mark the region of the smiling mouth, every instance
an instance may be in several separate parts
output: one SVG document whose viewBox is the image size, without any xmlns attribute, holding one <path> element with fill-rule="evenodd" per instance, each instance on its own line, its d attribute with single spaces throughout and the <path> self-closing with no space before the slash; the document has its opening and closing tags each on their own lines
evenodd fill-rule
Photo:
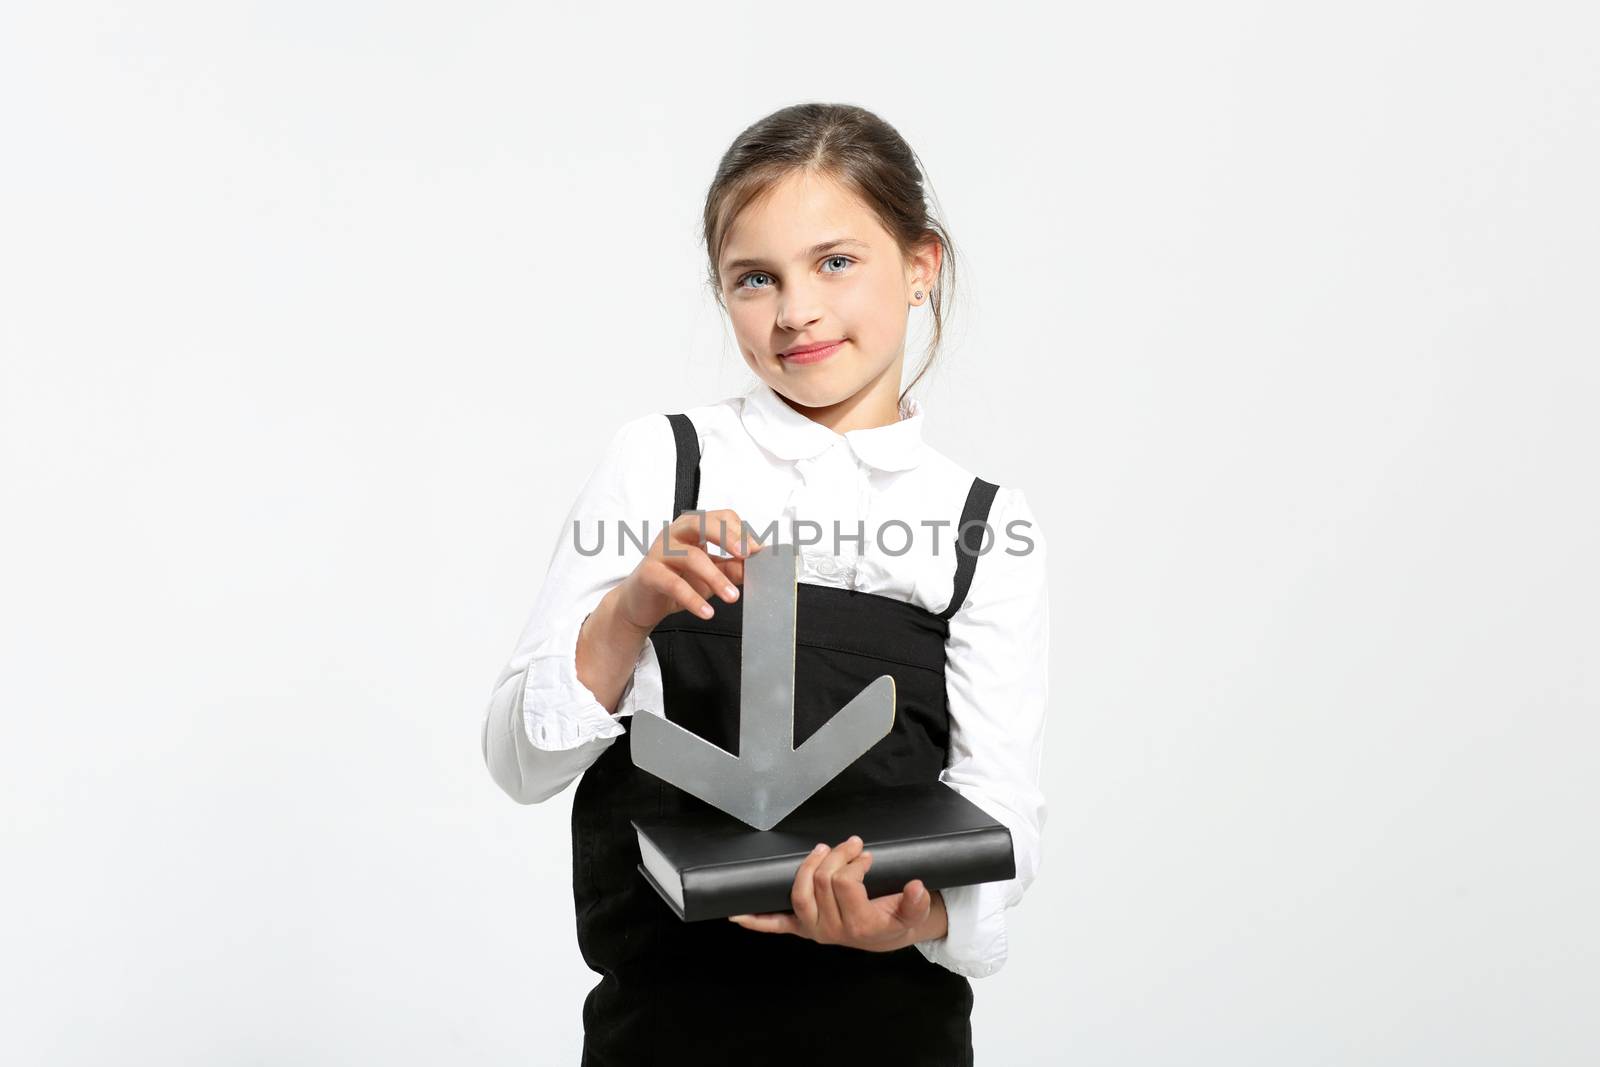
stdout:
<svg viewBox="0 0 1600 1067">
<path fill-rule="evenodd" d="M 778 357 L 781 361 L 803 363 L 812 362 L 829 357 L 848 340 L 842 338 L 837 340 L 817 345 L 808 346 L 804 349 L 792 349 L 787 352 L 778 353 Z"/>
</svg>

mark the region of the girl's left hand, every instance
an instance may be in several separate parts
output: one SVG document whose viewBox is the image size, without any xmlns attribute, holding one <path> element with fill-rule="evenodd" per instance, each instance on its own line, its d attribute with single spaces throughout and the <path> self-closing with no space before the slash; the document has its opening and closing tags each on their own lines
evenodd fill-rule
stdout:
<svg viewBox="0 0 1600 1067">
<path fill-rule="evenodd" d="M 790 894 L 794 912 L 733 915 L 729 920 L 759 932 L 790 933 L 825 944 L 833 944 L 878 952 L 893 951 L 915 943 L 919 929 L 927 923 L 932 907 L 931 896 L 920 880 L 911 880 L 903 891 L 869 899 L 863 881 L 873 859 L 859 836 L 853 835 L 834 850 L 822 844 L 800 865 Z"/>
</svg>

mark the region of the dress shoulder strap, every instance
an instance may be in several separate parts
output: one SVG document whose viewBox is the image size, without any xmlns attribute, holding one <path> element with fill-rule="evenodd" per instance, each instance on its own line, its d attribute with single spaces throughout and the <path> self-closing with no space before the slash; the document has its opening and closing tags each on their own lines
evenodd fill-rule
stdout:
<svg viewBox="0 0 1600 1067">
<path fill-rule="evenodd" d="M 966 601 L 985 534 L 985 526 L 999 486 L 975 476 L 970 487 L 957 528 L 957 564 L 954 581 L 954 590 L 949 606 L 937 617 L 948 620 Z"/>
<path fill-rule="evenodd" d="M 698 507 L 700 450 L 698 437 L 692 420 L 686 414 L 674 413 L 666 416 L 670 421 L 676 443 L 676 472 L 674 492 L 673 519 L 687 511 L 694 510 Z"/>
</svg>

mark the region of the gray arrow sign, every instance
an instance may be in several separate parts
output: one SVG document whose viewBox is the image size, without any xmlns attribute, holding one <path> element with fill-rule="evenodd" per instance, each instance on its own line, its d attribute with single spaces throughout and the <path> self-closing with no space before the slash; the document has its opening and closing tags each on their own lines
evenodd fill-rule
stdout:
<svg viewBox="0 0 1600 1067">
<path fill-rule="evenodd" d="M 895 679 L 886 673 L 873 680 L 797 749 L 793 746 L 798 552 L 793 544 L 774 543 L 746 558 L 741 650 L 740 751 L 737 757 L 659 715 L 646 713 L 631 715 L 631 754 L 636 765 L 761 831 L 771 828 L 861 756 L 892 729 L 895 712 Z"/>
</svg>

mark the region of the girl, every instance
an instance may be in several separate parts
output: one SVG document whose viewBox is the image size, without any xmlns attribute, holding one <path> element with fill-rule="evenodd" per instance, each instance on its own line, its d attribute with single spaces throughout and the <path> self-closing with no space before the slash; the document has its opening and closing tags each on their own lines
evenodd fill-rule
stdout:
<svg viewBox="0 0 1600 1067">
<path fill-rule="evenodd" d="M 645 414 L 621 424 L 571 510 L 525 632 L 496 685 L 483 727 L 483 753 L 494 780 L 521 804 L 548 800 L 581 774 L 572 809 L 572 863 L 579 948 L 600 979 L 584 1001 L 584 1065 L 765 1063 L 972 1064 L 970 979 L 995 973 L 1007 957 L 1005 909 L 1017 904 L 1037 873 L 1046 806 L 1038 784 L 1047 695 L 1046 545 L 1022 492 L 979 479 L 926 444 L 921 403 L 900 393 L 909 308 L 932 307 L 934 352 L 942 329 L 941 290 L 951 284 L 952 256 L 945 228 L 927 213 L 916 156 L 891 126 L 859 107 L 807 103 L 778 111 L 742 132 L 720 162 L 703 211 L 711 282 L 756 381 L 743 394 L 677 414 Z M 1007 826 L 1016 850 L 1014 880 L 929 891 L 916 879 L 894 894 L 868 899 L 862 884 L 872 859 L 859 837 L 820 843 L 793 880 L 792 912 L 683 923 L 641 876 L 633 817 L 694 811 L 704 803 L 633 766 L 627 716 L 658 714 L 737 754 L 742 563 L 774 528 L 798 549 L 795 747 L 879 674 L 896 678 L 893 730 L 821 792 L 942 780 Z"/>
</svg>

